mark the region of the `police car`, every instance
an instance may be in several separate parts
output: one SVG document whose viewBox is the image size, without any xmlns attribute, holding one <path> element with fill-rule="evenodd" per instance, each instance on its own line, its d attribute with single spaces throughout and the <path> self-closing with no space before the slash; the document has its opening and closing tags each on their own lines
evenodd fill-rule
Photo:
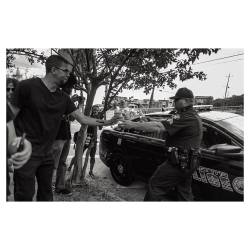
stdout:
<svg viewBox="0 0 250 250">
<path fill-rule="evenodd" d="M 193 192 L 196 200 L 215 201 L 243 201 L 244 190 L 243 168 L 244 146 L 243 123 L 243 116 L 232 113 L 215 111 L 199 113 L 203 123 L 203 138 L 201 148 L 201 158 L 200 165 L 197 170 L 193 173 Z M 136 179 L 147 181 L 157 168 L 165 159 L 165 142 L 162 134 L 156 133 L 144 133 L 133 130 L 121 130 L 118 126 L 113 128 L 104 129 L 100 137 L 100 158 L 110 169 L 112 175 L 116 182 L 122 185 L 128 186 Z M 133 121 L 138 122 L 146 122 L 153 119 L 156 120 L 171 118 L 170 111 L 162 112 L 149 114 L 143 117 L 134 118 Z"/>
</svg>

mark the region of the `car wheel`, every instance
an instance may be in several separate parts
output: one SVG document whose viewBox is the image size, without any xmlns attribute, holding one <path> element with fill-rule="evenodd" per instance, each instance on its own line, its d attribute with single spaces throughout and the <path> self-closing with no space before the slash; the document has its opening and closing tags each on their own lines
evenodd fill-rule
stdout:
<svg viewBox="0 0 250 250">
<path fill-rule="evenodd" d="M 131 166 L 128 161 L 128 160 L 123 158 L 122 154 L 115 154 L 113 157 L 113 161 L 110 167 L 110 169 L 112 176 L 117 183 L 124 186 L 128 186 L 133 183 L 134 178 L 132 173 Z"/>
</svg>

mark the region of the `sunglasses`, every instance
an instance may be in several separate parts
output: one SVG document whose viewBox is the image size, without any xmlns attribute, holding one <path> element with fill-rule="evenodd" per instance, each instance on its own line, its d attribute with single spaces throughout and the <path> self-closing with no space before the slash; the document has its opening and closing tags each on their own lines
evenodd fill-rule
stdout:
<svg viewBox="0 0 250 250">
<path fill-rule="evenodd" d="M 11 89 L 13 93 L 15 89 L 16 88 L 11 88 L 7 87 L 7 91 L 8 93 Z"/>
</svg>

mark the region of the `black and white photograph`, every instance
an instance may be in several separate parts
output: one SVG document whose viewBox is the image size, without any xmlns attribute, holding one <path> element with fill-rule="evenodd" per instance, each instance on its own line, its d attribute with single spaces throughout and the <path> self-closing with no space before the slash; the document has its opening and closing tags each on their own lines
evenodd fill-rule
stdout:
<svg viewBox="0 0 250 250">
<path fill-rule="evenodd" d="M 244 103 L 243 80 L 244 49 L 199 49 L 107 49 L 103 48 L 89 49 L 40 49 L 21 48 L 6 50 L 7 68 L 6 82 L 8 150 L 8 166 L 7 199 L 11 201 L 171 201 L 244 201 Z"/>
<path fill-rule="evenodd" d="M 1 200 L 1 249 L 45 250 L 50 249 L 90 249 L 107 250 L 154 249 L 187 250 L 248 249 L 249 241 L 249 129 L 249 43 L 249 7 L 245 1 L 202 1 L 195 0 L 157 1 L 116 1 L 112 0 L 72 1 L 13 1 L 0 2 L 1 44 L 0 48 L 1 110 L 1 151 L 2 159 L 0 196 Z"/>
</svg>

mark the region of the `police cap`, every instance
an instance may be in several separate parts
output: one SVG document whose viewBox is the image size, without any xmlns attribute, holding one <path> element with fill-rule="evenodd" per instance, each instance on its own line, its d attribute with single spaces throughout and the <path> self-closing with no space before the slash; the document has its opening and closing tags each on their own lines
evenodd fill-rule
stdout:
<svg viewBox="0 0 250 250">
<path fill-rule="evenodd" d="M 184 87 L 185 88 L 179 88 L 176 93 L 175 96 L 169 98 L 172 99 L 181 99 L 190 98 L 194 98 L 193 92 L 189 89 Z"/>
</svg>

